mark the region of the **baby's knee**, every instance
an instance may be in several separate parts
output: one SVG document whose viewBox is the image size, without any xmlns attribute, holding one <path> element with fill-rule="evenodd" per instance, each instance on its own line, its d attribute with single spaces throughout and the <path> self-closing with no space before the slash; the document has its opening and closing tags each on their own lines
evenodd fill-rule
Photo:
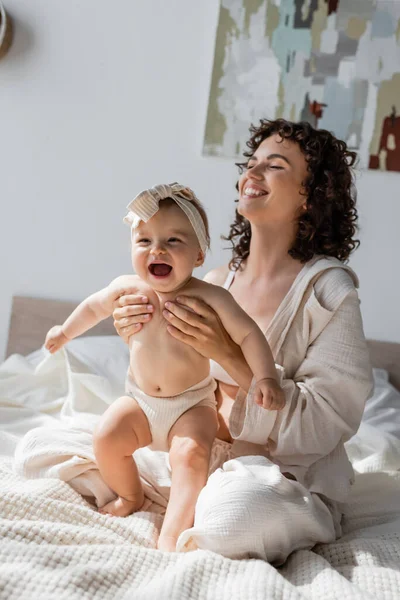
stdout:
<svg viewBox="0 0 400 600">
<path fill-rule="evenodd" d="M 147 419 L 141 408 L 137 405 L 136 401 L 128 397 L 124 397 L 119 399 L 109 407 L 109 409 L 103 414 L 94 430 L 93 439 L 95 453 L 103 450 L 107 451 L 111 448 L 116 454 L 129 455 L 139 448 L 150 445 L 152 438 Z"/>
<path fill-rule="evenodd" d="M 170 464 L 172 469 L 177 465 L 188 468 L 196 469 L 201 468 L 205 465 L 208 465 L 211 449 L 209 445 L 206 441 L 196 440 L 185 437 L 176 437 L 172 439 L 170 448 L 169 457 Z"/>
<path fill-rule="evenodd" d="M 137 437 L 131 428 L 128 432 L 123 423 L 119 423 L 106 418 L 100 421 L 96 427 L 93 434 L 93 448 L 97 458 L 104 456 L 108 457 L 115 456 L 123 456 L 131 454 L 136 450 L 138 446 Z"/>
<path fill-rule="evenodd" d="M 97 454 L 108 448 L 108 449 L 113 446 L 118 436 L 119 431 L 119 427 L 114 424 L 112 425 L 105 419 L 101 419 L 99 423 L 96 426 L 93 433 L 93 445 L 95 453 Z"/>
</svg>

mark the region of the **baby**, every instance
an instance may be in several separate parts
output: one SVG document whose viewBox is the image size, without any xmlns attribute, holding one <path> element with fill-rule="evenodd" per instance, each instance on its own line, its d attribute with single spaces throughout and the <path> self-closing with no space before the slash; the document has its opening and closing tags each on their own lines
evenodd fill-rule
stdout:
<svg viewBox="0 0 400 600">
<path fill-rule="evenodd" d="M 126 516 L 140 509 L 144 501 L 144 495 L 133 453 L 139 448 L 149 446 L 156 450 L 168 451 L 172 475 L 170 498 L 158 543 L 160 549 L 174 552 L 179 534 L 193 524 L 196 501 L 207 480 L 211 448 L 218 429 L 215 396 L 216 385 L 209 372 L 209 360 L 168 333 L 168 322 L 164 317 L 166 307 L 180 295 L 185 294 L 200 298 L 215 310 L 228 334 L 239 345 L 257 381 L 256 402 L 268 409 L 281 409 L 284 404 L 284 394 L 278 383 L 273 357 L 264 335 L 257 325 L 240 307 L 226 289 L 192 277 L 193 269 L 203 264 L 209 243 L 208 221 L 203 208 L 190 188 L 175 184 L 160 185 L 142 192 L 127 206 L 129 211 L 124 221 L 130 224 L 132 239 L 132 264 L 136 275 L 123 275 L 82 302 L 61 326 L 53 327 L 46 336 L 45 347 L 52 353 L 112 314 L 114 302 L 125 293 L 137 293 L 148 297 L 154 308 L 153 319 L 129 340 L 130 364 L 127 375 L 125 395 L 114 401 L 102 416 L 94 432 L 94 451 L 100 474 L 118 497 L 101 508 L 99 512 L 119 516 Z"/>
</svg>

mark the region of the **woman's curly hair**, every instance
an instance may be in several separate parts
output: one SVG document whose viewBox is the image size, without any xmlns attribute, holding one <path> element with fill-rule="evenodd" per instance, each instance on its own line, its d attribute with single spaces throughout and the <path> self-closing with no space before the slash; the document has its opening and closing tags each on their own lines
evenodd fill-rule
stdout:
<svg viewBox="0 0 400 600">
<path fill-rule="evenodd" d="M 247 143 L 249 150 L 243 153 L 245 157 L 250 158 L 264 140 L 274 134 L 298 144 L 307 162 L 308 177 L 303 183 L 307 209 L 299 216 L 297 236 L 288 254 L 302 262 L 306 262 L 316 255 L 334 256 L 345 263 L 353 250 L 358 247 L 359 241 L 354 239 L 357 229 L 356 189 L 353 183 L 352 167 L 356 160 L 356 153 L 349 150 L 345 142 L 337 139 L 328 131 L 315 129 L 307 122 L 294 123 L 283 119 L 271 120 L 262 119 L 259 126 L 251 125 L 250 130 L 251 136 Z M 230 241 L 233 247 L 233 256 L 228 266 L 236 271 L 249 254 L 251 234 L 250 222 L 236 211 L 236 218 L 230 229 L 229 235 L 223 239 Z M 246 162 L 236 163 L 241 174 L 247 166 Z"/>
</svg>

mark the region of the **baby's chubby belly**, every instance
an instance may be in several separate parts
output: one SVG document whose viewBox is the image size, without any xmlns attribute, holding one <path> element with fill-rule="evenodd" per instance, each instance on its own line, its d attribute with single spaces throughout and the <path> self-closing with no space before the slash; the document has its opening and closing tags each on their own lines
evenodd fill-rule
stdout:
<svg viewBox="0 0 400 600">
<path fill-rule="evenodd" d="M 152 321 L 144 326 L 140 332 L 132 336 L 129 341 L 130 353 L 130 373 L 137 386 L 144 392 L 152 396 L 167 397 L 176 395 L 206 378 L 209 373 L 209 360 L 203 357 L 191 347 L 173 338 L 167 331 L 168 324 L 162 316 L 153 315 Z"/>
</svg>

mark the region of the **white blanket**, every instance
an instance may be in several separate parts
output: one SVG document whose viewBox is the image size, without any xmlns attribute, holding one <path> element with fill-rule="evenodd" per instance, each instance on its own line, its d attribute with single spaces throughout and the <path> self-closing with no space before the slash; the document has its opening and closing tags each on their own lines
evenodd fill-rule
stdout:
<svg viewBox="0 0 400 600">
<path fill-rule="evenodd" d="M 342 538 L 335 543 L 317 546 L 311 551 L 299 551 L 292 554 L 284 566 L 278 569 L 261 560 L 230 560 L 213 553 L 199 550 L 192 552 L 167 555 L 154 549 L 167 494 L 162 485 L 155 490 L 148 484 L 148 509 L 125 519 L 111 518 L 99 514 L 94 506 L 60 478 L 59 469 L 64 469 L 62 479 L 80 481 L 82 491 L 99 496 L 109 493 L 102 482 L 95 479 L 92 458 L 68 447 L 65 454 L 75 456 L 66 471 L 65 463 L 43 479 L 26 480 L 12 470 L 12 456 L 19 440 L 33 427 L 46 426 L 50 435 L 56 436 L 59 425 L 79 421 L 82 426 L 82 437 L 108 403 L 121 393 L 123 379 L 106 380 L 68 351 L 43 360 L 39 353 L 28 359 L 14 356 L 0 367 L 0 504 L 1 528 L 0 561 L 0 599 L 85 598 L 185 599 L 189 598 L 236 599 L 294 598 L 337 599 L 400 598 L 400 472 L 400 442 L 388 434 L 383 437 L 370 427 L 362 426 L 347 448 L 358 474 L 345 513 Z M 158 482 L 164 469 L 160 461 Z M 35 455 L 40 464 L 40 448 Z M 214 453 L 214 461 L 222 459 Z"/>
</svg>

